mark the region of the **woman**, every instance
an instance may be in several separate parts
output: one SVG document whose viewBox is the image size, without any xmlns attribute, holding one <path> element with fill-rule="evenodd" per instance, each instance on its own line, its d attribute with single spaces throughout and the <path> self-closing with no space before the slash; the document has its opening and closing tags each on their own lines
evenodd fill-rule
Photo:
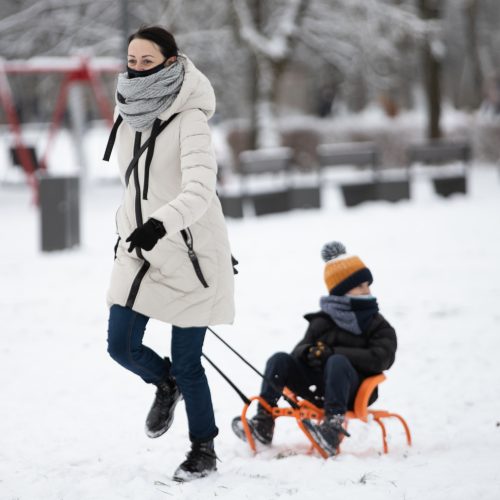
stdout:
<svg viewBox="0 0 500 500">
<path fill-rule="evenodd" d="M 116 119 L 104 156 L 108 160 L 115 141 L 124 195 L 116 216 L 118 239 L 107 301 L 110 308 L 108 336 L 108 352 L 115 361 L 156 387 L 156 396 L 146 420 L 146 434 L 154 439 L 166 432 L 172 423 L 175 406 L 182 397 L 185 401 L 191 445 L 187 458 L 175 471 L 174 478 L 180 481 L 203 476 L 217 469 L 213 441 L 217 433 L 209 386 L 200 360 L 207 325 L 232 323 L 234 315 L 233 292 L 233 270 L 226 228 L 219 200 L 215 193 L 217 168 L 207 121 L 215 111 L 214 92 L 208 80 L 186 56 L 180 54 L 173 36 L 161 27 L 143 27 L 129 37 L 127 72 L 119 74 L 116 97 Z M 172 325 L 171 362 L 141 343 L 150 317 Z"/>
</svg>

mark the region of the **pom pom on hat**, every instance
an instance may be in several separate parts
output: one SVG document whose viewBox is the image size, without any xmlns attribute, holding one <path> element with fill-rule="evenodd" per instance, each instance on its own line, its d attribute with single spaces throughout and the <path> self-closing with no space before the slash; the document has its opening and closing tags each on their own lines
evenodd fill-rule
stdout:
<svg viewBox="0 0 500 500">
<path fill-rule="evenodd" d="M 341 242 L 335 241 L 329 242 L 331 243 L 326 243 L 323 247 L 321 251 L 321 255 L 324 261 L 327 262 L 332 259 L 338 257 L 339 255 L 346 254 L 346 248 Z"/>
<path fill-rule="evenodd" d="M 331 295 L 343 295 L 352 289 L 360 285 L 364 282 L 373 283 L 373 278 L 371 272 L 365 265 L 358 256 L 348 255 L 345 247 L 341 242 L 333 241 L 324 245 L 321 251 L 322 258 L 326 262 L 324 272 L 324 279 L 328 290 Z"/>
</svg>

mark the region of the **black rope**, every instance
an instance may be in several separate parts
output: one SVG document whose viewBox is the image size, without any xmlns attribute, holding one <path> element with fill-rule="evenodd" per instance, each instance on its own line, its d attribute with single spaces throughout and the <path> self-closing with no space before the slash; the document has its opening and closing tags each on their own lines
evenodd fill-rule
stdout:
<svg viewBox="0 0 500 500">
<path fill-rule="evenodd" d="M 263 374 L 258 370 L 240 354 L 215 332 L 212 328 L 208 327 L 208 330 L 214 335 L 246 364 L 273 388 L 276 392 L 280 393 L 285 400 L 295 409 L 299 407 L 294 401 L 285 394 L 283 392 L 274 382 Z"/>
<path fill-rule="evenodd" d="M 212 366 L 228 383 L 237 393 L 244 402 L 246 404 L 250 404 L 251 400 L 238 388 L 220 368 L 216 365 L 203 353 L 202 354 L 202 355 Z"/>
</svg>

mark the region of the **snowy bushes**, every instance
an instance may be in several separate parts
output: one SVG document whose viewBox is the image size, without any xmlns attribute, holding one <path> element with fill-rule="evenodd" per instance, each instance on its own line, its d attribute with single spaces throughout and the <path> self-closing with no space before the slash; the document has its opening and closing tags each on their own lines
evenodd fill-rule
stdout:
<svg viewBox="0 0 500 500">
<path fill-rule="evenodd" d="M 380 167 L 403 167 L 406 163 L 406 150 L 409 144 L 425 140 L 426 118 L 424 111 L 411 111 L 400 114 L 393 118 L 389 117 L 378 107 L 371 107 L 358 114 L 344 114 L 326 118 L 320 118 L 312 116 L 287 116 L 279 118 L 279 126 L 282 146 L 293 148 L 294 153 L 293 162 L 302 170 L 307 170 L 318 166 L 317 145 L 350 142 L 373 142 L 381 153 Z M 473 145 L 473 157 L 481 160 L 496 161 L 500 158 L 500 145 L 497 139 L 500 129 L 500 119 L 492 118 L 461 112 L 449 107 L 445 107 L 442 118 L 444 138 L 451 141 L 470 141 Z M 251 149 L 252 139 L 247 122 L 225 122 L 223 127 L 227 143 L 232 154 L 229 163 L 234 173 L 239 171 L 237 158 L 242 151 Z"/>
</svg>

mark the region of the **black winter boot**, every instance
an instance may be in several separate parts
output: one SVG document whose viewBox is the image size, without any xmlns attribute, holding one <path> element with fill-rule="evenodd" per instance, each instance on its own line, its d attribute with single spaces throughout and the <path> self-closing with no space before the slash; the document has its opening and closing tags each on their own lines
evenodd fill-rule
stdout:
<svg viewBox="0 0 500 500">
<path fill-rule="evenodd" d="M 259 405 L 256 415 L 250 419 L 247 420 L 252 437 L 261 443 L 267 445 L 271 444 L 273 437 L 275 425 L 274 419 L 272 415 L 266 411 L 263 407 Z M 246 436 L 241 418 L 242 417 L 235 417 L 232 422 L 232 429 L 236 436 L 245 441 L 246 441 Z"/>
<path fill-rule="evenodd" d="M 216 460 L 217 458 L 214 449 L 214 444 L 213 439 L 208 441 L 199 443 L 193 442 L 191 445 L 191 450 L 187 453 L 185 461 L 181 463 L 174 473 L 173 480 L 180 482 L 184 482 L 204 477 L 216 470 Z"/>
<path fill-rule="evenodd" d="M 147 436 L 151 438 L 157 438 L 166 432 L 170 427 L 173 421 L 175 407 L 182 398 L 180 391 L 174 379 L 170 376 L 164 381 L 160 382 L 157 386 L 156 396 L 152 406 L 147 416 L 145 428 Z"/>
<path fill-rule="evenodd" d="M 309 420 L 303 420 L 304 424 L 318 444 L 331 456 L 336 455 L 341 441 L 346 436 L 350 436 L 343 426 L 344 420 L 344 414 L 333 414 L 331 415 L 327 415 L 323 421 L 319 425 L 314 423 Z"/>
</svg>

